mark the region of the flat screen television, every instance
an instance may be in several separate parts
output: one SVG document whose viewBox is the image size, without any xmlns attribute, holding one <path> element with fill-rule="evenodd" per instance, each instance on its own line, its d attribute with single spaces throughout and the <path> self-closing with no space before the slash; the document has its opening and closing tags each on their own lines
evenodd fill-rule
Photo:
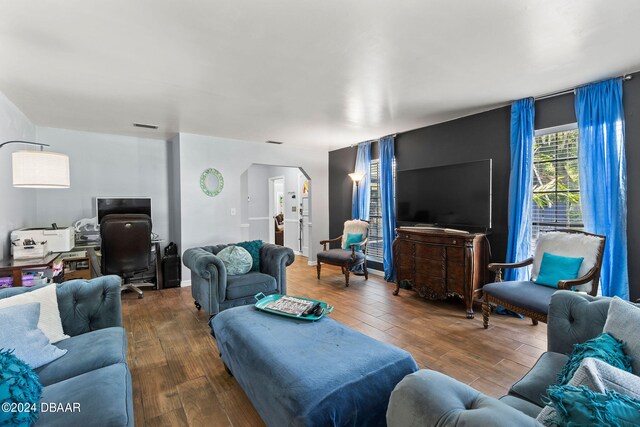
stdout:
<svg viewBox="0 0 640 427">
<path fill-rule="evenodd" d="M 100 223 L 105 215 L 114 214 L 145 214 L 151 217 L 151 198 L 145 197 L 96 197 L 96 207 L 98 219 L 98 223 Z"/>
<path fill-rule="evenodd" d="M 397 171 L 396 176 L 396 218 L 398 226 L 410 226 L 421 225 L 439 227 L 485 229 L 491 229 L 492 179 L 492 159 L 418 169 Z"/>
</svg>

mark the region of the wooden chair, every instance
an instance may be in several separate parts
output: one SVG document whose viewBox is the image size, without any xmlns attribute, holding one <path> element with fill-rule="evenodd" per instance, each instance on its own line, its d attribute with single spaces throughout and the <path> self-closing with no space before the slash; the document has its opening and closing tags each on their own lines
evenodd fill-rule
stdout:
<svg viewBox="0 0 640 427">
<path fill-rule="evenodd" d="M 321 267 L 321 263 L 340 266 L 345 277 L 345 285 L 349 287 L 349 279 L 350 269 L 362 264 L 365 280 L 368 280 L 368 274 L 366 264 L 366 250 L 368 239 L 369 222 L 361 220 L 349 220 L 344 223 L 343 234 L 337 238 L 326 240 L 320 242 L 323 246 L 323 251 L 317 254 L 317 278 L 320 279 Z M 347 249 L 345 249 L 347 234 L 362 234 L 362 241 L 355 243 L 351 243 Z M 341 245 L 340 248 L 327 249 L 327 244 L 335 243 L 340 241 Z M 360 250 L 356 250 L 359 246 Z"/>
<path fill-rule="evenodd" d="M 278 215 L 274 217 L 275 240 L 275 244 L 280 246 L 284 246 L 284 217 L 283 213 Z"/>
<path fill-rule="evenodd" d="M 531 318 L 533 325 L 537 325 L 539 320 L 547 324 L 548 309 L 551 296 L 556 290 L 561 289 L 582 291 L 596 297 L 598 286 L 606 238 L 607 237 L 574 230 L 559 230 L 540 234 L 534 256 L 518 263 L 495 263 L 489 264 L 488 268 L 495 273 L 495 283 L 486 284 L 481 290 L 483 295 L 483 328 L 488 328 L 491 305 L 498 305 L 514 312 Z M 578 278 L 570 280 L 559 280 L 557 288 L 541 285 L 534 282 L 537 278 L 544 252 L 562 256 L 584 258 L 578 274 Z M 520 268 L 532 265 L 531 280 L 525 281 L 502 281 L 502 270 L 506 268 Z"/>
</svg>

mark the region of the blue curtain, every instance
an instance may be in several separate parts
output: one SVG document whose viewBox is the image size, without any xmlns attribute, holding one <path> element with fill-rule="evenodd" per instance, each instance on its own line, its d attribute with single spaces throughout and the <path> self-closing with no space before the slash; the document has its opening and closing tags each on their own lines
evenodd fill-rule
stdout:
<svg viewBox="0 0 640 427">
<path fill-rule="evenodd" d="M 356 191 L 356 185 L 353 186 L 352 203 L 352 218 L 367 220 L 369 219 L 370 202 L 370 173 L 371 153 L 370 155 L 371 141 L 361 143 L 358 145 L 356 162 L 354 172 L 361 172 L 365 174 L 363 178 L 358 185 L 358 191 Z"/>
<path fill-rule="evenodd" d="M 600 280 L 602 295 L 618 297 L 629 300 L 629 290 L 627 256 L 626 201 L 627 197 L 623 99 L 622 79 L 613 79 L 584 86 L 576 90 L 575 107 L 579 130 L 579 169 L 582 213 L 586 231 L 598 234 L 606 235 L 607 239 Z"/>
<path fill-rule="evenodd" d="M 387 281 L 395 282 L 395 270 L 393 262 L 393 257 L 392 244 L 396 237 L 395 200 L 395 192 L 393 174 L 394 150 L 394 136 L 385 136 L 379 140 L 380 173 L 380 182 L 382 217 L 383 241 L 383 254 L 384 276 Z"/>
<path fill-rule="evenodd" d="M 526 260 L 531 254 L 530 245 L 531 235 L 532 183 L 533 150 L 534 138 L 534 119 L 535 111 L 533 98 L 527 98 L 513 102 L 511 109 L 511 168 L 509 186 L 509 200 L 508 223 L 509 229 L 507 253 L 507 262 L 511 263 Z M 518 269 L 506 269 L 504 277 L 505 280 L 528 280 L 529 272 L 525 267 Z"/>
</svg>

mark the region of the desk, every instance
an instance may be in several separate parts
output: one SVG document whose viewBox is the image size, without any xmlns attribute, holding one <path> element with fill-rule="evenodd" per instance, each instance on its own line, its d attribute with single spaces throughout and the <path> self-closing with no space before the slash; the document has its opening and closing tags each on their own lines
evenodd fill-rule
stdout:
<svg viewBox="0 0 640 427">
<path fill-rule="evenodd" d="M 63 262 L 64 274 L 64 280 L 80 279 L 89 280 L 92 278 L 91 258 L 87 250 L 75 250 L 68 252 L 64 252 L 60 254 L 60 258 Z"/>
<path fill-rule="evenodd" d="M 16 260 L 12 258 L 0 261 L 0 276 L 3 276 L 10 272 L 13 277 L 13 286 L 15 287 L 22 286 L 22 274 L 23 270 L 51 268 L 53 262 L 58 258 L 59 254 L 57 253 L 51 253 L 42 258 Z"/>
<path fill-rule="evenodd" d="M 147 271 L 134 276 L 133 280 L 137 286 L 145 287 L 148 286 L 153 286 L 154 289 L 163 289 L 162 260 L 161 248 L 160 244 L 164 241 L 160 239 L 152 239 L 152 247 L 150 255 L 153 257 L 154 262 Z M 97 245 L 79 245 L 74 247 L 72 251 L 86 250 L 88 258 L 91 258 L 90 264 L 91 268 L 94 272 L 94 276 L 100 276 L 101 264 L 100 260 L 101 255 L 98 249 L 96 252 L 95 248 L 99 248 L 99 241 Z M 154 274 L 153 275 L 152 279 L 156 282 L 152 283 L 145 282 L 145 275 L 150 273 Z M 142 282 L 136 282 L 137 278 L 143 280 Z"/>
</svg>

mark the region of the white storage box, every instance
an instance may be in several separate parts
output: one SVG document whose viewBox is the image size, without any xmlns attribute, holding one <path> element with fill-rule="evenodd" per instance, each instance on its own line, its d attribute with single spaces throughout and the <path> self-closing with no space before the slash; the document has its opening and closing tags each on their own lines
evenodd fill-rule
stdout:
<svg viewBox="0 0 640 427">
<path fill-rule="evenodd" d="M 37 242 L 47 242 L 49 252 L 66 252 L 72 250 L 75 245 L 75 230 L 71 227 L 66 227 L 57 229 L 49 228 L 26 228 L 15 230 L 11 232 L 11 242 L 16 242 L 17 246 L 21 246 L 23 241 L 27 239 L 33 240 Z M 12 244 L 12 248 L 17 247 Z"/>
<path fill-rule="evenodd" d="M 27 259 L 42 258 L 49 253 L 48 246 L 48 242 L 41 243 L 37 243 L 34 245 L 23 245 L 20 241 L 18 246 L 12 245 L 12 251 L 14 259 Z"/>
</svg>

